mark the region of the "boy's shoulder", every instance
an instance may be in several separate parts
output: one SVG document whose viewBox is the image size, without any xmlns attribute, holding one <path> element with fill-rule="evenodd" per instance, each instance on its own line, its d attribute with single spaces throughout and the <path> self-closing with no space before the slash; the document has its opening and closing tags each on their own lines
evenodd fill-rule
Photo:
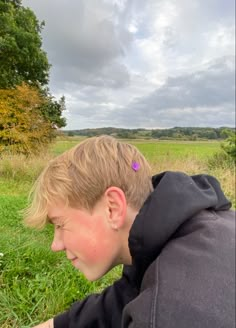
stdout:
<svg viewBox="0 0 236 328">
<path fill-rule="evenodd" d="M 235 269 L 235 231 L 234 227 L 235 221 L 235 211 L 230 210 L 217 212 L 204 210 L 190 219 L 178 230 L 164 247 L 159 255 L 146 270 L 142 282 L 139 296 L 126 306 L 124 313 L 124 322 L 131 320 L 137 320 L 135 327 L 145 327 L 145 326 L 170 328 L 175 327 L 205 327 L 209 319 L 209 328 L 233 326 L 234 308 L 233 309 L 234 299 Z"/>
</svg>

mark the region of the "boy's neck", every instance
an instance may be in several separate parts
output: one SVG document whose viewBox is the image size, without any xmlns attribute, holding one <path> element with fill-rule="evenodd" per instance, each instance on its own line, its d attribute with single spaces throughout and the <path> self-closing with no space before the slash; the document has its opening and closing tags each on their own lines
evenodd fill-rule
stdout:
<svg viewBox="0 0 236 328">
<path fill-rule="evenodd" d="M 125 224 L 123 232 L 123 236 L 122 259 L 122 264 L 129 265 L 133 264 L 132 263 L 132 259 L 129 248 L 128 243 L 128 241 L 130 230 L 136 217 L 139 211 L 135 210 L 129 206 L 127 206 L 126 224 Z"/>
</svg>

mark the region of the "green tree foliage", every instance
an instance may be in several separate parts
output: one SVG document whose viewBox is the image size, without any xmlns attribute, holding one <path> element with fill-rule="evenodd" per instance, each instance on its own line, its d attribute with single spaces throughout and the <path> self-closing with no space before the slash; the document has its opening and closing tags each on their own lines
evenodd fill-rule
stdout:
<svg viewBox="0 0 236 328">
<path fill-rule="evenodd" d="M 154 129 L 150 130 L 146 129 L 125 129 L 110 127 L 105 128 L 89 129 L 76 130 L 70 131 L 75 135 L 88 136 L 88 137 L 106 134 L 115 136 L 119 138 L 129 138 L 133 139 L 138 138 L 147 139 L 154 138 L 162 140 L 177 140 L 188 140 L 192 141 L 199 140 L 214 140 L 219 139 L 221 140 L 227 138 L 227 136 L 224 132 L 226 128 L 210 128 L 188 127 L 176 127 L 168 129 Z M 228 128 L 229 131 L 235 132 L 235 129 Z M 68 131 L 65 131 L 65 134 L 68 134 Z"/>
<path fill-rule="evenodd" d="M 152 130 L 152 137 L 155 138 L 164 138 L 162 137 L 177 139 L 197 140 L 198 139 L 218 139 L 222 138 L 221 133 L 222 128 L 209 128 L 189 127 L 173 127 L 175 128 L 167 129 L 158 129 Z"/>
<path fill-rule="evenodd" d="M 66 126 L 66 121 L 64 117 L 62 117 L 62 112 L 66 109 L 65 102 L 65 98 L 63 95 L 57 102 L 55 99 L 50 93 L 48 88 L 44 89 L 41 89 L 40 92 L 41 95 L 44 99 L 44 101 L 40 108 L 41 113 L 42 115 L 46 120 L 51 122 L 53 128 L 60 128 Z"/>
<path fill-rule="evenodd" d="M 44 25 L 39 23 L 34 13 L 28 8 L 23 7 L 20 0 L 0 0 L 0 88 L 5 89 L 13 87 L 20 84 L 24 81 L 29 84 L 40 85 L 46 85 L 48 81 L 49 70 L 50 66 L 48 62 L 46 54 L 41 48 L 42 42 L 40 34 L 43 26 Z"/>
</svg>

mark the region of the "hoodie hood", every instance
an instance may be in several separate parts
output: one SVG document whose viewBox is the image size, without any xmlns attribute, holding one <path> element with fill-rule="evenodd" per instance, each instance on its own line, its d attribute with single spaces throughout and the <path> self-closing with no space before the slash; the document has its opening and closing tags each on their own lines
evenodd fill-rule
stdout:
<svg viewBox="0 0 236 328">
<path fill-rule="evenodd" d="M 189 176 L 183 173 L 177 172 L 164 172 L 153 177 L 152 179 L 154 190 L 147 199 L 135 219 L 130 231 L 129 240 L 129 245 L 130 251 L 133 261 L 139 268 L 143 267 L 143 271 L 159 255 L 162 249 L 177 229 L 189 219 L 201 211 L 206 209 L 216 211 L 223 210 L 227 210 L 231 207 L 231 203 L 227 200 L 222 191 L 219 183 L 214 177 L 207 175 L 199 175 Z"/>
</svg>

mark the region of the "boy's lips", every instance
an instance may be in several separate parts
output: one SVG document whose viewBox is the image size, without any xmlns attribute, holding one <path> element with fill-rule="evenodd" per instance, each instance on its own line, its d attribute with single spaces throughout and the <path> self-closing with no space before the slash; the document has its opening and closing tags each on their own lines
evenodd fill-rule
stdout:
<svg viewBox="0 0 236 328">
<path fill-rule="evenodd" d="M 67 259 L 73 262 L 73 261 L 77 259 L 77 257 L 69 258 L 67 256 Z"/>
<path fill-rule="evenodd" d="M 77 257 L 71 260 L 72 267 L 73 265 L 76 269 L 80 270 L 80 262 L 79 262 Z"/>
</svg>

